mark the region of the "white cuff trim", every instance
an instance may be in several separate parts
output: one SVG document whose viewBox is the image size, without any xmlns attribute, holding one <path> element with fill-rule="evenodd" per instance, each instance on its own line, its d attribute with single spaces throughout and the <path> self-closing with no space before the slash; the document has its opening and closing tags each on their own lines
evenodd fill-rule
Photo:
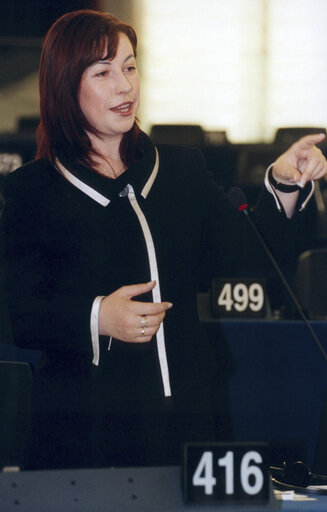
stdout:
<svg viewBox="0 0 327 512">
<path fill-rule="evenodd" d="M 97 366 L 99 365 L 100 352 L 99 339 L 99 312 L 100 306 L 102 299 L 106 296 L 98 296 L 94 299 L 91 311 L 90 322 L 91 338 L 92 342 L 93 354 L 93 358 L 92 363 Z"/>
<path fill-rule="evenodd" d="M 270 183 L 269 178 L 268 179 L 270 169 L 274 166 L 275 162 L 273 162 L 267 169 L 266 171 L 265 178 L 264 182 L 267 189 L 273 196 L 275 200 L 277 208 L 280 212 L 282 211 L 282 207 L 278 197 L 275 191 L 275 190 Z"/>
<path fill-rule="evenodd" d="M 281 203 L 278 197 L 274 188 L 271 184 L 268 177 L 270 169 L 274 166 L 275 162 L 274 162 L 267 168 L 264 182 L 267 189 L 273 196 L 275 200 L 276 204 L 277 207 L 279 211 L 282 211 L 282 208 Z M 311 189 L 304 201 L 303 201 L 298 209 L 300 212 L 304 209 L 311 198 L 314 192 L 315 188 L 315 184 L 313 180 L 312 179 L 310 183 L 311 185 Z"/>
</svg>

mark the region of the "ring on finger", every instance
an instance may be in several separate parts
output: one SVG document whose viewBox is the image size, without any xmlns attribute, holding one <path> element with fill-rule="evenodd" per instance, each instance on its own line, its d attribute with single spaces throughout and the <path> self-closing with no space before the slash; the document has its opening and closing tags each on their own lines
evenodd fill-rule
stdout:
<svg viewBox="0 0 327 512">
<path fill-rule="evenodd" d="M 142 325 L 141 332 L 142 337 L 144 337 L 145 333 L 144 327 Z"/>
<path fill-rule="evenodd" d="M 147 326 L 147 322 L 146 315 L 142 315 L 141 318 L 141 327 L 143 328 Z"/>
</svg>

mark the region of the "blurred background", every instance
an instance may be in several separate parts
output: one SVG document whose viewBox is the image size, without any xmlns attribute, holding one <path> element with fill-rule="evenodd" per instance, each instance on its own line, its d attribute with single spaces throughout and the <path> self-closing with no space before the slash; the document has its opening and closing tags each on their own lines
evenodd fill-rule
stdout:
<svg viewBox="0 0 327 512">
<path fill-rule="evenodd" d="M 138 34 L 138 66 L 142 81 L 142 100 L 139 115 L 142 128 L 153 137 L 154 142 L 174 142 L 201 146 L 211 169 L 219 183 L 225 186 L 251 184 L 252 188 L 261 182 L 265 167 L 287 145 L 304 133 L 325 129 L 327 117 L 327 30 L 327 0 L 182 0 L 0 0 L 0 171 L 3 175 L 35 155 L 35 129 L 38 123 L 39 105 L 37 82 L 37 71 L 43 37 L 52 23 L 63 13 L 82 8 L 89 8 L 111 12 L 134 26 Z M 250 200 L 257 194 L 249 187 Z"/>
</svg>

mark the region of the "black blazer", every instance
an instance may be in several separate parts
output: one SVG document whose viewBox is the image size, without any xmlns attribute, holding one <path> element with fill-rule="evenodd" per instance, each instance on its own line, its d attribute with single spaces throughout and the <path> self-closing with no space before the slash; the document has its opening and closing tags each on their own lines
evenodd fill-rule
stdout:
<svg viewBox="0 0 327 512">
<path fill-rule="evenodd" d="M 107 199 L 109 203 L 104 206 L 67 179 L 47 160 L 36 160 L 10 174 L 5 186 L 6 204 L 4 222 L 6 257 L 9 269 L 7 279 L 10 311 L 15 341 L 21 347 L 42 349 L 45 356 L 37 374 L 44 397 L 44 408 L 56 402 L 64 407 L 90 408 L 90 388 L 94 397 L 106 394 L 99 407 L 106 408 L 142 407 L 146 403 L 152 405 L 162 403 L 163 395 L 155 339 L 149 344 L 132 344 L 114 340 L 109 352 L 107 339 L 101 338 L 100 366 L 92 365 L 92 349 L 90 333 L 90 313 L 94 297 L 109 294 L 121 286 L 150 281 L 149 260 L 140 223 L 126 195 L 121 194 L 128 184 L 133 187 L 137 201 L 147 221 L 154 243 L 159 274 L 162 300 L 170 301 L 175 305 L 167 313 L 164 323 L 166 349 L 173 397 L 181 404 L 195 405 L 192 398 L 214 378 L 225 380 L 232 368 L 223 341 L 209 339 L 198 320 L 196 297 L 199 287 L 206 290 L 212 276 L 249 274 L 258 269 L 258 260 L 253 256 L 255 243 L 223 191 L 214 184 L 199 150 L 182 147 L 158 146 L 159 168 L 145 198 L 142 191 L 151 178 L 156 160 L 155 148 L 147 137 L 142 136 L 143 157 L 114 181 L 61 157 L 61 162 L 78 181 Z M 271 241 L 283 246 L 283 236 L 288 239 L 291 223 L 276 209 L 272 196 L 265 190 L 255 215 Z"/>
</svg>

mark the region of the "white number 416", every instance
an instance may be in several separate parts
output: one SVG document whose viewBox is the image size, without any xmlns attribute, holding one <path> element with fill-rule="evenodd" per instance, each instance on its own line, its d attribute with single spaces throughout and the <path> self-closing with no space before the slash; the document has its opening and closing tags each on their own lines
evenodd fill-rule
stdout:
<svg viewBox="0 0 327 512">
<path fill-rule="evenodd" d="M 264 479 L 262 470 L 256 465 L 263 462 L 262 456 L 257 451 L 249 451 L 242 457 L 240 468 L 240 475 L 241 485 L 245 493 L 249 495 L 255 495 L 259 493 L 263 487 Z M 207 451 L 203 453 L 193 476 L 192 483 L 195 486 L 203 486 L 205 494 L 209 495 L 213 494 L 217 480 L 214 476 L 213 457 L 213 452 Z M 234 495 L 234 453 L 228 450 L 223 458 L 218 459 L 218 466 L 225 467 L 225 495 Z"/>
</svg>

